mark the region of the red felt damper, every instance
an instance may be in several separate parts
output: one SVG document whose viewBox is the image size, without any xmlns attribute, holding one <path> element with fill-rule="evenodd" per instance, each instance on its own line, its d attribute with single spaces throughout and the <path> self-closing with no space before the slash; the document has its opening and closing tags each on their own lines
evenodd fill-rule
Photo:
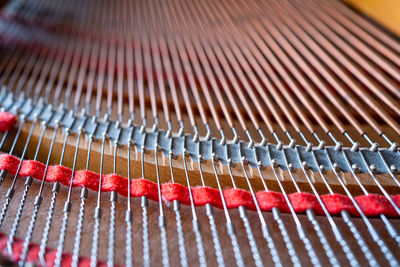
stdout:
<svg viewBox="0 0 400 267">
<path fill-rule="evenodd" d="M 110 174 L 103 176 L 102 189 L 102 190 L 106 192 L 114 191 L 119 193 L 124 196 L 128 195 L 127 189 L 128 185 L 128 181 L 126 178 L 116 174 Z"/>
<path fill-rule="evenodd" d="M 158 193 L 157 184 L 148 180 L 141 178 L 139 179 L 135 179 L 131 180 L 131 196 L 136 197 L 140 197 L 145 196 L 152 200 L 157 201 L 159 200 Z"/>
<path fill-rule="evenodd" d="M 36 179 L 41 180 L 43 179 L 45 169 L 46 165 L 38 161 L 30 160 L 24 160 L 22 163 L 21 168 L 19 172 L 19 176 L 23 176 L 27 177 L 30 176 Z"/>
<path fill-rule="evenodd" d="M 64 185 L 65 185 L 69 186 L 72 174 L 72 170 L 64 166 L 60 165 L 52 165 L 54 166 L 49 166 L 48 169 L 46 177 L 46 181 L 51 182 L 58 182 Z"/>
<path fill-rule="evenodd" d="M 171 202 L 175 200 L 177 200 L 182 203 L 188 205 L 190 204 L 189 192 L 188 188 L 180 184 L 176 183 L 164 183 L 166 184 L 162 184 L 161 188 L 162 196 L 163 200 Z"/>
<path fill-rule="evenodd" d="M 385 196 L 381 195 L 374 194 L 371 194 L 367 195 L 363 195 L 355 197 L 356 200 L 366 216 L 377 216 L 381 214 L 384 214 L 388 216 L 399 216 L 393 207 L 390 203 L 386 198 Z"/>
<path fill-rule="evenodd" d="M 85 187 L 92 190 L 97 191 L 98 191 L 99 187 L 99 183 L 100 175 L 97 173 L 87 170 L 80 170 L 76 171 L 74 176 L 73 183 L 74 186 Z"/>
<path fill-rule="evenodd" d="M 282 212 L 290 212 L 289 208 L 285 199 L 282 193 L 271 191 L 261 191 L 256 193 L 256 197 L 261 210 L 264 211 L 271 211 L 274 207 L 278 208 Z"/>
<path fill-rule="evenodd" d="M 16 122 L 16 116 L 10 113 L 6 112 L 0 112 L 0 132 L 4 132 L 9 130 L 13 128 Z"/>
<path fill-rule="evenodd" d="M 380 214 L 399 217 L 395 210 L 387 199 L 382 195 L 369 194 L 371 195 L 355 197 L 358 203 L 367 216 L 376 216 Z M 250 192 L 242 189 L 226 189 L 223 192 L 228 208 L 236 208 L 240 206 L 244 206 L 249 209 L 256 209 Z M 357 216 L 358 214 L 348 197 L 338 194 L 332 195 L 323 195 L 321 197 L 329 213 L 336 214 L 343 210 L 347 210 L 353 215 Z M 305 211 L 309 208 L 313 209 L 317 214 L 324 214 L 315 196 L 309 193 L 293 193 L 288 196 L 296 212 L 300 213 Z M 207 187 L 193 187 L 192 191 L 195 205 L 204 205 L 208 203 L 214 206 L 222 208 L 222 203 L 219 191 L 213 188 Z M 275 192 L 257 192 L 256 196 L 262 210 L 268 211 L 275 207 L 280 208 L 282 212 L 289 212 L 288 208 L 282 194 Z M 136 197 L 146 196 L 154 201 L 158 201 L 158 189 L 157 184 L 145 179 L 135 179 L 131 181 L 131 196 Z M 183 185 L 170 183 L 162 185 L 163 199 L 170 201 L 179 200 L 185 204 L 190 204 L 188 189 Z M 71 178 L 72 170 L 64 166 L 57 165 L 53 166 L 49 166 L 45 181 L 54 182 L 59 182 L 68 186 Z M 74 186 L 84 186 L 96 191 L 98 190 L 99 179 L 100 175 L 94 172 L 81 170 L 75 173 L 74 182 Z M 127 178 L 113 174 L 109 174 L 105 180 L 103 188 L 104 191 L 110 191 L 114 190 L 120 194 L 127 195 Z M 21 164 L 20 176 L 31 176 L 40 180 L 43 176 L 45 165 L 37 161 L 27 160 Z M 20 160 L 12 155 L 6 154 L 0 155 L 0 170 L 5 170 L 13 175 L 17 170 Z M 400 203 L 400 194 L 392 197 L 398 207 Z"/>
<path fill-rule="evenodd" d="M 17 158 L 11 155 L 7 154 L 1 154 L 0 157 L 0 168 L 1 170 L 5 170 L 9 173 L 15 175 L 15 174 L 17 171 L 20 160 Z"/>
<path fill-rule="evenodd" d="M 320 215 L 324 214 L 322 209 L 316 197 L 312 194 L 304 192 L 300 192 L 300 193 L 296 192 L 296 193 L 289 194 L 289 199 L 296 213 L 303 213 L 308 209 L 313 209 L 315 213 Z"/>
<path fill-rule="evenodd" d="M 247 209 L 254 210 L 256 209 L 255 206 L 253 199 L 250 192 L 247 191 L 242 189 L 225 189 L 223 192 L 224 197 L 228 208 L 236 208 L 240 206 L 243 206 L 247 208 Z"/>
<path fill-rule="evenodd" d="M 339 194 L 334 193 L 336 194 L 332 194 L 322 195 L 321 198 L 323 201 L 325 206 L 330 214 L 334 215 L 339 213 L 343 210 L 347 210 L 351 215 L 355 216 L 359 216 L 359 215 L 355 207 L 349 197 Z"/>
<path fill-rule="evenodd" d="M 192 191 L 194 202 L 196 206 L 202 206 L 208 204 L 212 204 L 210 205 L 220 208 L 224 207 L 222 206 L 222 202 L 221 197 L 219 190 L 218 190 L 214 188 L 202 186 L 197 186 L 199 187 L 194 187 L 193 186 Z"/>
</svg>

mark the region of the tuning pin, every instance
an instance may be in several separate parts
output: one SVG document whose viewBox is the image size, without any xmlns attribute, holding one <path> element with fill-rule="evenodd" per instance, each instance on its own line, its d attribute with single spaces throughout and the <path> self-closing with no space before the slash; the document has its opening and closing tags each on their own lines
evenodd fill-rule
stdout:
<svg viewBox="0 0 400 267">
<path fill-rule="evenodd" d="M 352 147 L 351 150 L 353 152 L 358 152 L 359 150 L 360 144 L 357 142 L 355 142 Z"/>
<path fill-rule="evenodd" d="M 291 139 L 291 140 L 288 146 L 290 148 L 294 148 L 296 144 L 295 141 L 295 139 Z"/>
<path fill-rule="evenodd" d="M 340 152 L 341 151 L 343 146 L 342 142 L 337 142 L 334 149 L 335 149 L 336 152 Z"/>
<path fill-rule="evenodd" d="M 260 169 L 263 169 L 264 167 L 264 163 L 263 165 L 262 161 L 258 161 L 257 164 Z"/>
<path fill-rule="evenodd" d="M 353 170 L 355 173 L 359 173 L 360 172 L 359 167 L 357 164 L 354 164 L 351 166 Z"/>
<path fill-rule="evenodd" d="M 272 158 L 271 163 L 274 168 L 277 168 L 278 166 L 278 164 L 276 160 L 274 158 L 273 160 Z"/>
<path fill-rule="evenodd" d="M 303 160 L 302 165 L 305 170 L 309 170 L 309 166 L 305 160 L 304 162 Z"/>
<path fill-rule="evenodd" d="M 392 152 L 397 152 L 398 148 L 398 144 L 395 142 L 393 142 L 389 150 Z"/>
<path fill-rule="evenodd" d="M 370 167 L 371 170 L 374 174 L 377 170 L 377 166 L 375 164 L 371 164 Z"/>
<path fill-rule="evenodd" d="M 279 141 L 276 147 L 276 149 L 280 151 L 283 147 L 283 143 L 280 141 Z"/>
<path fill-rule="evenodd" d="M 391 172 L 395 174 L 398 174 L 399 173 L 398 168 L 396 165 L 391 165 L 390 168 Z"/>
<path fill-rule="evenodd" d="M 379 144 L 377 143 L 375 143 L 371 146 L 370 151 L 373 152 L 377 152 L 379 147 Z"/>
<path fill-rule="evenodd" d="M 334 164 L 333 162 L 333 167 L 337 173 L 338 172 L 341 170 L 339 165 L 335 162 Z"/>
<path fill-rule="evenodd" d="M 321 140 L 318 146 L 319 151 L 320 150 L 323 150 L 325 147 L 326 142 L 323 140 Z"/>
</svg>

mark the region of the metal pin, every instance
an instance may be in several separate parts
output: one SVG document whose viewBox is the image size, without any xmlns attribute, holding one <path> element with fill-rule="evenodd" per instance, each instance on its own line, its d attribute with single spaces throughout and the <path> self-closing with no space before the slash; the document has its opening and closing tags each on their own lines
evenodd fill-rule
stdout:
<svg viewBox="0 0 400 267">
<path fill-rule="evenodd" d="M 365 241 L 353 223 L 351 218 L 347 210 L 342 210 L 341 213 L 343 219 L 346 224 L 349 228 L 357 242 L 357 243 L 363 252 L 366 258 L 372 266 L 378 265 L 377 264 L 376 259 L 370 250 Z M 340 182 L 342 181 L 340 177 L 337 172 L 339 171 L 338 165 L 337 164 L 332 162 L 331 158 L 328 151 L 326 147 L 325 146 L 323 150 L 324 150 L 330 165 L 336 177 Z M 325 177 L 325 173 L 323 173 L 320 169 L 320 174 L 330 194 L 334 194 L 333 191 L 327 181 Z M 313 156 L 314 160 L 317 165 L 318 165 L 318 161 L 314 151 Z M 318 137 L 317 134 L 316 137 Z"/>
<path fill-rule="evenodd" d="M 132 220 L 133 214 L 131 208 L 131 156 L 130 158 L 131 152 L 131 144 L 133 143 L 134 127 L 128 121 L 128 127 L 130 128 L 131 132 L 127 145 L 127 169 L 128 173 L 127 198 L 127 206 L 125 218 L 126 226 L 126 253 L 125 262 L 126 266 L 131 266 L 133 265 L 132 260 L 133 255 L 132 254 Z"/>
<path fill-rule="evenodd" d="M 114 254 L 115 232 L 115 222 L 116 208 L 117 196 L 117 192 L 113 191 L 110 194 L 110 218 L 109 231 L 108 250 L 107 265 L 109 266 L 113 266 L 114 264 Z M 119 126 L 117 121 L 116 127 L 118 127 L 118 132 L 115 140 L 113 146 L 114 150 L 113 165 L 113 173 L 116 174 L 117 172 L 117 152 L 119 139 L 121 135 L 121 130 L 122 130 Z"/>
<path fill-rule="evenodd" d="M 213 214 L 213 206 L 210 204 L 206 204 L 206 216 L 208 217 L 210 226 L 215 254 L 218 266 L 220 267 L 224 267 L 225 265 L 223 255 L 216 225 L 215 220 Z M 203 172 L 201 164 L 202 162 L 202 153 L 201 144 L 199 141 L 198 146 L 198 163 L 201 181 L 202 182 L 202 186 L 205 187 L 204 175 Z"/>
<path fill-rule="evenodd" d="M 377 243 L 381 251 L 391 266 L 394 266 L 398 264 L 396 259 L 388 248 L 386 244 L 382 239 L 369 220 L 365 215 L 352 195 L 341 179 L 337 179 L 346 193 L 361 216 L 368 229 L 368 231 L 375 243 Z M 365 194 L 368 195 L 368 193 L 364 187 L 361 183 L 354 169 L 350 168 L 350 171 L 358 184 Z M 347 155 L 343 149 L 342 153 L 346 162 L 346 164 L 350 167 L 351 163 Z"/>
<path fill-rule="evenodd" d="M 32 214 L 30 222 L 26 236 L 24 241 L 24 245 L 22 250 L 21 257 L 19 264 L 22 267 L 25 263 L 26 258 L 28 250 L 28 246 L 30 242 L 33 232 L 35 225 L 38 212 L 41 206 L 42 200 L 42 194 L 44 183 L 48 168 L 55 141 L 58 129 L 60 124 L 56 122 L 53 135 L 50 146 L 47 159 L 43 177 L 42 178 L 38 195 L 36 196 L 34 204 L 34 210 Z M 39 260 L 44 263 L 44 256 L 42 260 L 39 253 Z"/>
<path fill-rule="evenodd" d="M 71 266 L 76 267 L 78 266 L 79 257 L 80 245 L 81 240 L 83 223 L 84 219 L 85 207 L 86 200 L 87 198 L 88 190 L 85 186 L 81 191 L 81 200 L 76 231 L 74 243 L 74 246 Z M 87 155 L 86 166 L 86 170 L 88 170 L 89 169 L 90 157 L 92 149 L 92 143 L 94 138 L 94 134 L 96 133 L 98 126 L 98 124 L 94 116 L 92 118 L 93 122 L 95 122 L 95 125 L 92 132 L 91 133 L 87 133 L 89 136 L 88 150 Z"/>
<path fill-rule="evenodd" d="M 63 217 L 60 231 L 60 235 L 57 246 L 56 258 L 54 263 L 56 267 L 60 266 L 61 264 L 61 258 L 63 250 L 66 233 L 69 216 L 72 205 L 71 201 L 71 197 L 73 181 L 76 168 L 76 164 L 78 155 L 80 141 L 84 126 L 85 126 L 88 117 L 84 117 L 84 119 L 78 129 L 78 133 L 77 140 L 74 157 L 73 164 L 72 172 L 70 180 L 70 184 L 69 186 L 67 200 L 65 201 L 63 213 Z"/>
<path fill-rule="evenodd" d="M 277 166 L 271 166 L 275 177 L 283 195 L 288 206 L 293 219 L 296 224 L 296 228 L 300 238 L 304 244 L 307 252 L 312 262 L 317 262 L 318 259 L 310 241 L 302 226 L 300 221 L 297 216 L 286 192 L 279 178 L 276 170 Z M 285 243 L 285 245 L 291 258 L 292 263 L 296 266 L 301 266 L 301 263 L 288 233 L 285 225 L 281 218 L 279 210 L 276 208 L 273 209 L 274 214 L 274 218 L 278 224 Z M 260 165 L 262 165 L 262 161 L 261 164 L 258 164 L 258 170 L 260 177 L 264 182 L 264 178 L 261 169 Z M 271 163 L 272 157 L 269 145 L 267 147 L 267 152 L 268 158 Z M 266 186 L 263 187 L 267 190 L 269 189 Z"/>
<path fill-rule="evenodd" d="M 143 265 L 147 267 L 151 266 L 150 265 L 150 245 L 149 241 L 148 220 L 148 199 L 146 196 L 142 196 L 141 199 L 142 216 L 143 238 Z M 144 156 L 145 152 L 145 148 L 147 136 L 147 133 L 144 133 L 142 146 L 141 153 L 141 163 L 142 179 L 145 179 Z"/>
<path fill-rule="evenodd" d="M 240 214 L 240 216 L 244 225 L 248 240 L 252 253 L 253 258 L 255 265 L 259 267 L 263 265 L 259 251 L 256 243 L 255 242 L 254 236 L 252 231 L 251 226 L 246 213 L 246 209 L 243 205 L 238 207 Z M 269 231 L 267 225 L 259 207 L 258 203 L 248 177 L 247 172 L 245 168 L 245 160 L 242 149 L 240 147 L 240 155 L 242 158 L 241 162 L 242 168 L 244 173 L 254 201 L 257 211 L 261 223 L 262 229 L 267 229 L 268 233 Z M 229 148 L 227 145 L 226 148 L 228 155 L 228 169 L 231 180 L 234 188 L 236 189 L 236 186 L 229 161 L 230 157 Z M 271 251 L 271 255 L 277 253 L 276 251 Z M 272 247 L 275 248 L 275 246 L 272 242 Z M 238 146 L 241 146 L 240 142 Z M 280 262 L 278 260 L 278 265 Z"/>
<path fill-rule="evenodd" d="M 8 239 L 7 245 L 8 251 L 10 256 L 12 256 L 12 245 L 14 241 L 14 237 L 16 233 L 21 218 L 22 212 L 24 208 L 27 195 L 33 180 L 32 176 L 26 178 L 25 186 L 20 203 L 17 214 L 16 214 L 12 229 L 9 236 L 9 241 Z M 55 113 L 53 113 L 51 117 L 46 121 L 43 121 L 42 125 L 42 129 L 33 160 L 36 160 L 43 140 L 44 134 L 47 128 L 47 124 L 53 117 Z M 28 139 L 27 142 L 29 142 Z M 23 159 L 22 157 L 21 160 Z"/>
<path fill-rule="evenodd" d="M 226 220 L 226 225 L 229 237 L 230 237 L 236 261 L 236 264 L 240 267 L 245 266 L 243 260 L 239 245 L 237 239 L 234 228 L 234 226 L 231 220 L 223 193 L 216 167 L 215 162 L 217 158 L 217 156 L 215 153 L 215 149 L 214 140 L 212 140 L 211 155 L 212 155 L 211 159 L 214 172 L 221 198 L 224 212 Z"/>
<path fill-rule="evenodd" d="M 39 259 L 41 263 L 41 264 L 45 264 L 45 251 L 47 244 L 53 216 L 54 212 L 55 204 L 56 200 L 60 187 L 60 186 L 59 182 L 55 182 L 53 185 L 51 202 L 48 211 L 41 241 L 40 249 L 39 254 Z M 70 132 L 69 129 L 71 129 L 75 122 L 75 117 L 73 117 L 73 119 L 70 123 L 70 125 L 66 126 L 65 131 L 65 136 L 62 150 L 61 152 L 60 165 L 62 165 L 64 155 L 68 138 Z M 66 114 L 66 113 L 63 108 L 62 119 L 58 121 L 58 127 L 62 126 L 62 121 L 64 118 Z M 42 179 L 45 180 L 45 177 Z"/>
<path fill-rule="evenodd" d="M 90 263 L 91 267 L 93 267 L 97 266 L 98 249 L 99 237 L 100 225 L 100 221 L 102 214 L 101 203 L 102 181 L 103 172 L 104 156 L 104 152 L 105 142 L 107 137 L 107 133 L 110 125 L 110 121 L 106 120 L 106 127 L 102 134 L 101 156 L 100 165 L 99 187 L 97 197 L 97 202 L 95 210 L 94 218 L 94 222 L 93 239 L 91 253 L 91 259 Z"/>
<path fill-rule="evenodd" d="M 22 166 L 23 161 L 26 152 L 35 127 L 37 122 L 37 117 L 33 122 L 30 129 L 27 139 L 24 146 L 20 161 L 18 165 L 17 170 L 12 181 L 12 183 L 6 194 L 6 199 L 3 205 L 3 207 L 0 213 L 0 227 L 2 226 L 4 219 L 13 196 L 14 196 L 15 189 L 14 189 L 16 182 L 17 177 Z M 11 237 L 13 238 L 15 234 L 22 211 L 22 209 L 24 205 L 20 205 L 19 209 L 16 216 L 17 223 L 15 223 L 12 229 L 11 233 Z M 24 204 L 26 199 L 27 193 L 27 189 L 23 192 L 22 203 Z M 10 254 L 11 256 L 12 254 L 12 249 L 11 245 L 9 246 L 8 246 Z M 26 186 L 30 187 L 30 183 L 26 185 Z M 16 143 L 14 141 L 13 147 L 14 147 Z"/>
<path fill-rule="evenodd" d="M 170 265 L 169 260 L 168 246 L 166 229 L 165 226 L 166 222 L 162 203 L 161 184 L 159 171 L 158 156 L 157 148 L 159 145 L 159 132 L 157 132 L 157 140 L 155 150 L 155 160 L 157 179 L 158 194 L 159 202 L 159 225 L 161 238 L 162 260 L 163 265 L 164 267 L 168 267 Z"/>
<path fill-rule="evenodd" d="M 318 192 L 312 183 L 310 178 L 304 165 L 301 165 L 306 178 L 324 213 L 332 227 L 332 230 L 334 234 L 336 239 L 341 246 L 351 266 L 359 266 L 358 261 L 351 250 L 347 242 L 343 237 L 341 232 L 332 218 L 330 214 L 326 208 Z M 325 236 L 320 228 L 318 221 L 316 220 L 314 212 L 311 210 L 307 214 L 314 227 L 323 245 L 326 250 L 327 255 L 331 255 L 330 260 L 334 262 L 338 262 L 328 243 Z M 302 158 L 300 152 L 299 147 L 296 147 L 297 157 L 300 163 L 302 162 Z"/>
<path fill-rule="evenodd" d="M 196 243 L 200 266 L 204 267 L 208 264 L 206 264 L 206 260 L 204 248 L 201 234 L 196 212 L 194 202 L 191 188 L 189 175 L 186 161 L 187 153 L 187 145 L 186 138 L 185 136 L 184 146 L 182 151 L 184 167 L 187 185 L 188 186 L 190 202 L 191 202 L 192 220 L 193 231 L 195 235 L 196 241 Z"/>
<path fill-rule="evenodd" d="M 173 203 L 176 222 L 178 239 L 179 251 L 180 261 L 182 266 L 188 266 L 186 251 L 185 247 L 185 243 L 182 224 L 181 220 L 180 209 L 180 203 L 178 200 L 174 200 Z M 170 146 L 169 163 L 171 175 L 171 179 L 172 183 L 176 183 L 175 182 L 172 159 L 173 161 L 173 155 L 175 155 L 174 150 L 174 139 L 170 137 Z M 185 159 L 185 155 L 183 154 L 183 158 Z M 179 135 L 180 136 L 184 135 L 183 134 L 183 133 Z M 157 151 L 154 152 L 157 154 Z M 190 194 L 191 196 L 191 191 Z"/>
</svg>

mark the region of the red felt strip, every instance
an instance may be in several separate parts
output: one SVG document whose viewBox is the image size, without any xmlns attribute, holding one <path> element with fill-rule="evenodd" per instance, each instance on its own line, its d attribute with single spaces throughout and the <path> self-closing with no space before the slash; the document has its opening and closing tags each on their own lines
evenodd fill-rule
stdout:
<svg viewBox="0 0 400 267">
<path fill-rule="evenodd" d="M 216 207 L 221 208 L 223 207 L 220 192 L 216 189 L 215 188 L 199 186 L 200 187 L 194 187 L 192 188 L 192 192 L 194 200 L 195 205 L 198 206 L 202 206 L 208 204 L 210 204 Z"/>
<path fill-rule="evenodd" d="M 72 170 L 64 166 L 60 165 L 52 165 L 54 166 L 49 166 L 48 169 L 46 177 L 46 181 L 51 182 L 58 182 L 69 187 L 72 174 Z"/>
<path fill-rule="evenodd" d="M 145 196 L 152 200 L 157 201 L 159 200 L 157 184 L 148 180 L 144 179 L 133 179 L 131 182 L 131 195 L 134 197 L 140 197 Z"/>
<path fill-rule="evenodd" d="M 180 184 L 176 183 L 165 183 L 167 184 L 162 184 L 162 194 L 163 200 L 169 201 L 171 202 L 175 200 L 177 200 L 184 204 L 189 205 L 190 205 L 189 191 L 188 188 Z"/>
<path fill-rule="evenodd" d="M 256 197 L 259 204 L 261 210 L 266 211 L 271 211 L 273 207 L 279 208 L 280 211 L 285 212 L 290 212 L 289 208 L 286 201 L 284 197 L 281 193 L 270 191 L 261 191 L 256 193 Z"/>
<path fill-rule="evenodd" d="M 327 194 L 329 195 L 322 195 L 321 197 L 329 213 L 333 215 L 333 214 L 337 214 L 341 212 L 343 210 L 347 210 L 350 214 L 355 216 L 359 216 L 358 212 L 357 211 L 349 197 L 339 194 L 331 194 L 333 195 Z"/>
<path fill-rule="evenodd" d="M 303 213 L 308 209 L 312 209 L 317 214 L 323 214 L 323 211 L 316 197 L 312 194 L 305 192 L 297 193 L 297 192 L 289 195 L 290 202 L 291 202 L 296 213 Z"/>
<path fill-rule="evenodd" d="M 360 207 L 367 216 L 376 216 L 382 214 L 389 216 L 399 216 L 386 198 L 382 195 L 371 194 L 360 196 L 355 198 Z M 313 194 L 303 192 L 299 193 L 294 193 L 287 195 L 296 213 L 303 213 L 308 209 L 313 209 L 315 213 L 323 215 L 323 211 L 317 199 Z M 216 189 L 209 187 L 200 186 L 191 188 L 195 206 L 201 206 L 209 204 L 222 209 L 222 202 L 220 192 Z M 359 215 L 351 201 L 348 197 L 340 194 L 334 194 L 332 195 L 322 195 L 321 198 L 330 214 L 336 214 L 344 210 L 355 216 Z M 235 208 L 243 206 L 251 210 L 255 210 L 255 205 L 251 193 L 242 189 L 230 189 L 223 190 L 223 195 L 228 208 Z M 269 192 L 261 191 L 256 193 L 256 199 L 262 211 L 269 211 L 273 208 L 276 207 L 283 212 L 290 212 L 287 204 L 282 194 L 277 192 L 267 191 Z M 186 205 L 190 205 L 189 192 L 188 188 L 183 185 L 175 183 L 167 183 L 160 186 L 163 201 L 172 201 L 177 200 Z M 131 182 L 131 197 L 140 197 L 145 196 L 152 200 L 159 201 L 157 184 L 145 179 L 133 179 Z M 115 191 L 122 195 L 127 196 L 127 189 L 128 181 L 126 178 L 116 174 L 103 175 L 102 188 L 103 191 Z M 75 172 L 73 186 L 85 187 L 97 191 L 99 187 L 100 175 L 94 172 L 85 170 L 79 170 Z M 51 182 L 58 182 L 68 186 L 71 180 L 72 170 L 64 166 L 58 165 L 48 166 L 48 171 L 46 177 L 46 181 Z M 36 179 L 41 180 L 44 173 L 45 165 L 37 161 L 25 160 L 22 164 L 19 176 L 31 176 Z M 5 170 L 12 174 L 16 173 L 20 160 L 12 155 L 2 154 L 0 157 L 0 170 Z M 397 195 L 392 197 L 396 205 L 400 206 L 400 195 Z"/>
<path fill-rule="evenodd" d="M 4 170 L 11 174 L 15 175 L 15 174 L 17 171 L 20 160 L 17 158 L 11 155 L 7 154 L 3 154 L 1 155 L 0 156 L 0 169 L 3 170 Z"/>
<path fill-rule="evenodd" d="M 125 178 L 119 175 L 115 174 L 110 174 L 103 176 L 102 186 L 102 190 L 107 192 L 108 191 L 114 191 L 119 193 L 124 196 L 128 196 L 127 188 L 128 184 L 128 180 Z"/>
<path fill-rule="evenodd" d="M 31 160 L 24 160 L 21 166 L 19 173 L 20 176 L 30 176 L 36 179 L 41 180 L 43 179 L 45 168 L 45 164 L 41 163 L 42 162 Z"/>
<path fill-rule="evenodd" d="M 9 130 L 13 128 L 16 122 L 16 116 L 13 114 L 6 112 L 0 112 L 0 132 L 4 132 Z"/>
<path fill-rule="evenodd" d="M 73 185 L 82 187 L 86 187 L 91 190 L 96 191 L 99 189 L 99 181 L 100 175 L 94 172 L 86 170 L 79 170 L 75 172 L 74 178 Z"/>
<path fill-rule="evenodd" d="M 248 191 L 241 189 L 225 189 L 223 192 L 224 197 L 228 208 L 236 208 L 240 206 L 243 206 L 251 210 L 255 210 L 255 205 L 253 199 L 251 195 Z"/>
<path fill-rule="evenodd" d="M 385 196 L 381 195 L 374 194 L 370 194 L 368 195 L 364 195 L 355 197 L 356 200 L 359 205 L 367 217 L 368 216 L 377 216 L 381 214 L 384 214 L 388 216 L 398 216 L 398 215 Z"/>
</svg>

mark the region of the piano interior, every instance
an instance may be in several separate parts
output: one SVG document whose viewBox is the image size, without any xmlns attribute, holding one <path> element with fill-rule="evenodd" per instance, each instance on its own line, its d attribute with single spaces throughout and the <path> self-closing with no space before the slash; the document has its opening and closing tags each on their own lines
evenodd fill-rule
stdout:
<svg viewBox="0 0 400 267">
<path fill-rule="evenodd" d="M 0 264 L 12 266 L 302 266 L 400 266 L 400 183 L 399 179 L 400 105 L 400 42 L 397 24 L 387 25 L 384 15 L 378 18 L 385 26 L 348 3 L 337 0 L 240 0 L 168 1 L 148 0 L 84 1 L 14 0 L 1 3 L 0 32 Z M 382 1 L 379 6 L 393 14 L 393 10 Z M 359 1 L 362 10 L 366 10 L 367 2 Z"/>
</svg>

